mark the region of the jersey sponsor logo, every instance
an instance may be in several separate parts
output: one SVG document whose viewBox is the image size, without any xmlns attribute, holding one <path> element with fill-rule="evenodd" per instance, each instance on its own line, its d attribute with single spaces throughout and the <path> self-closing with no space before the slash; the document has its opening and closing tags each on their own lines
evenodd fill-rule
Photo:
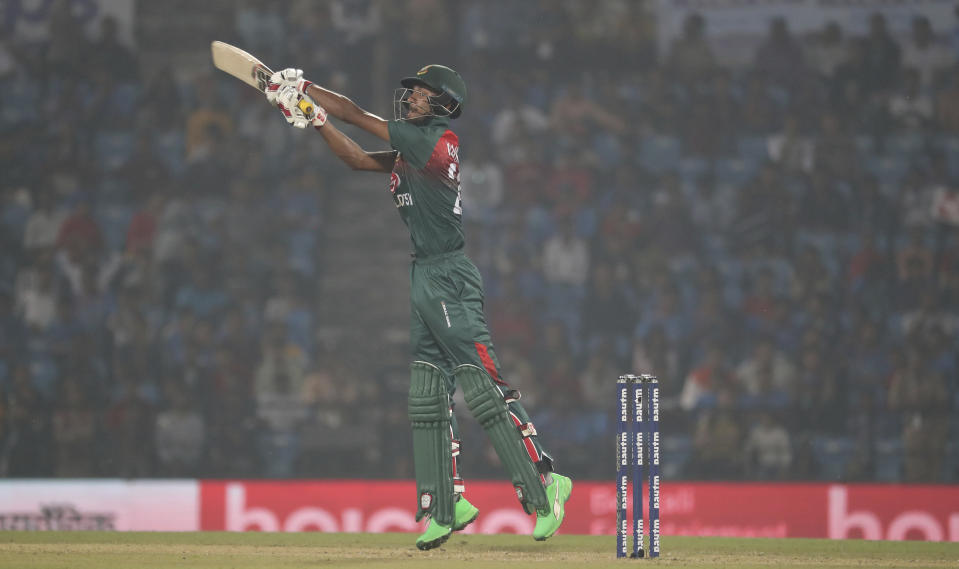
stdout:
<svg viewBox="0 0 959 569">
<path fill-rule="evenodd" d="M 395 172 L 391 172 L 390 183 L 389 188 L 391 193 L 395 195 L 397 188 L 401 185 L 401 180 L 399 176 Z"/>
<path fill-rule="evenodd" d="M 448 310 L 445 301 L 441 301 L 441 305 L 445 320 L 448 328 L 451 328 L 451 322 Z"/>
<path fill-rule="evenodd" d="M 409 206 L 413 205 L 412 193 L 403 193 L 401 194 L 394 194 L 394 201 L 397 208 Z"/>
<path fill-rule="evenodd" d="M 420 508 L 423 510 L 428 510 L 431 508 L 433 501 L 433 496 L 427 492 L 423 492 L 420 497 Z"/>
</svg>

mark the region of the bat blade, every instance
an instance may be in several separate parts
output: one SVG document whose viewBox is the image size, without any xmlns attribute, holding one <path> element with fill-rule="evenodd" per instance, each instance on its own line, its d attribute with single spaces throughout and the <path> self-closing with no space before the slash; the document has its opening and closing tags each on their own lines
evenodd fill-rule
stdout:
<svg viewBox="0 0 959 569">
<path fill-rule="evenodd" d="M 219 69 L 241 80 L 264 93 L 269 79 L 274 72 L 254 56 L 243 50 L 232 45 L 219 41 L 212 41 L 211 50 L 214 66 Z"/>
</svg>

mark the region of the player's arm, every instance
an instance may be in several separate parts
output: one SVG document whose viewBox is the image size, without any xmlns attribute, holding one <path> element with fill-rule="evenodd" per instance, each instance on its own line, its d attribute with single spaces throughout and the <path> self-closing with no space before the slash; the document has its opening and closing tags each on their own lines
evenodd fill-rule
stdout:
<svg viewBox="0 0 959 569">
<path fill-rule="evenodd" d="M 346 96 L 329 90 L 312 83 L 307 82 L 301 91 L 308 96 L 316 103 L 325 109 L 331 115 L 345 122 L 372 134 L 385 141 L 389 141 L 388 124 L 386 120 L 363 109 Z"/>
<path fill-rule="evenodd" d="M 357 105 L 348 97 L 319 86 L 303 78 L 301 69 L 288 68 L 274 73 L 271 77 L 267 89 L 267 98 L 271 103 L 275 103 L 276 95 L 287 87 L 294 88 L 299 95 L 308 97 L 319 106 L 324 108 L 331 115 L 347 123 L 362 129 L 385 141 L 389 141 L 388 125 L 386 120 L 363 109 Z"/>
<path fill-rule="evenodd" d="M 387 173 L 392 171 L 396 156 L 396 151 L 387 151 L 367 152 L 347 135 L 335 127 L 332 123 L 327 122 L 323 125 L 316 127 L 335 155 L 351 168 L 355 170 L 382 172 Z"/>
<path fill-rule="evenodd" d="M 320 132 L 332 151 L 353 170 L 373 171 L 386 173 L 391 172 L 395 161 L 396 151 L 368 152 L 344 133 L 328 122 L 329 112 L 309 96 L 300 94 L 293 85 L 281 86 L 272 82 L 270 86 L 277 85 L 275 89 L 270 89 L 267 97 L 270 102 L 277 105 L 286 118 L 288 123 L 298 128 L 305 128 L 310 125 Z"/>
</svg>

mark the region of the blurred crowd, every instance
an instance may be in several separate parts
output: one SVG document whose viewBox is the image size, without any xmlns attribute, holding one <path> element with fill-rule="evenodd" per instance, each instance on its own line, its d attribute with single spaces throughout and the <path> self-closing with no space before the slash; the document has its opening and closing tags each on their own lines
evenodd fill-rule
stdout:
<svg viewBox="0 0 959 569">
<path fill-rule="evenodd" d="M 470 85 L 470 103 L 454 126 L 463 142 L 461 176 L 470 253 L 485 276 L 489 320 L 506 379 L 522 390 L 538 429 L 563 472 L 602 480 L 612 475 L 614 379 L 625 372 L 658 374 L 663 392 L 664 473 L 667 478 L 957 482 L 959 472 L 959 220 L 946 204 L 959 186 L 959 35 L 940 37 L 920 14 L 906 34 L 892 35 L 882 14 L 874 14 L 859 37 L 832 23 L 809 36 L 794 35 L 785 19 L 772 20 L 749 66 L 724 67 L 707 35 L 709 21 L 694 13 L 666 49 L 657 49 L 655 13 L 643 2 L 484 2 L 335 0 L 321 4 L 242 1 L 225 17 L 234 41 L 269 61 L 291 61 L 362 102 L 388 99 L 394 80 L 434 61 L 457 67 Z M 322 246 L 327 212 L 347 172 L 314 146 L 293 143 L 281 118 L 254 91 L 206 71 L 185 77 L 171 68 L 142 69 L 141 53 L 120 42 L 109 17 L 87 38 L 67 9 L 53 11 L 47 37 L 0 39 L 0 241 L 0 476 L 411 476 L 404 400 L 373 378 L 339 382 L 350 357 L 317 339 L 320 281 L 339 268 L 325 265 Z M 469 475 L 501 475 L 489 450 L 464 455 Z M 472 441 L 483 440 L 476 424 L 460 421 Z"/>
</svg>

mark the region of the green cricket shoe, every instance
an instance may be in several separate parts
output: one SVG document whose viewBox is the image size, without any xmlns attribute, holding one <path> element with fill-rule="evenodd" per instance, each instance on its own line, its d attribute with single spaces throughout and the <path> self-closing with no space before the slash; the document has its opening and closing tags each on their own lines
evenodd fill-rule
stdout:
<svg viewBox="0 0 959 569">
<path fill-rule="evenodd" d="M 543 514 L 537 512 L 537 520 L 532 534 L 534 539 L 538 541 L 543 541 L 554 535 L 562 523 L 565 516 L 565 503 L 570 498 L 572 487 L 572 482 L 570 478 L 554 473 L 552 473 L 552 481 L 546 489 L 547 497 L 551 505 L 550 512 Z"/>
<path fill-rule="evenodd" d="M 453 531 L 460 531 L 464 529 L 474 521 L 476 520 L 479 514 L 479 509 L 474 506 L 461 495 L 455 505 L 455 518 L 453 526 Z"/>
<path fill-rule="evenodd" d="M 438 547 L 448 540 L 453 530 L 451 527 L 443 526 L 431 518 L 428 523 L 426 531 L 416 539 L 416 547 L 421 550 L 427 550 Z"/>
</svg>

